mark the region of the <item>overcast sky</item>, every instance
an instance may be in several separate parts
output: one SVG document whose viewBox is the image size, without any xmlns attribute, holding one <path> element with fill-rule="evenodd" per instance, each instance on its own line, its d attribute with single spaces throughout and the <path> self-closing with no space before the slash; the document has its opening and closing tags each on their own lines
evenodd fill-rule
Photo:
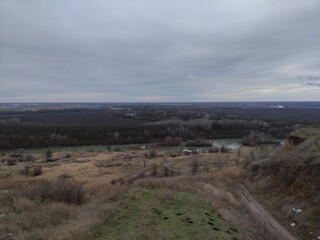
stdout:
<svg viewBox="0 0 320 240">
<path fill-rule="evenodd" d="M 178 101 L 241 101 L 320 100 L 320 0 L 314 0 L 129 0 L 0 0 L 0 102 L 108 102 L 131 101 L 137 102 Z"/>
</svg>

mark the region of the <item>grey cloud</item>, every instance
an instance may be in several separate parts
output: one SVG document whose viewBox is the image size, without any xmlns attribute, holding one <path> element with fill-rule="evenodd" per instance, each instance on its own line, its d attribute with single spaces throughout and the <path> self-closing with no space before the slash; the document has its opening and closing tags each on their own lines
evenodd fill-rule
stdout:
<svg viewBox="0 0 320 240">
<path fill-rule="evenodd" d="M 320 83 L 311 82 L 307 82 L 306 85 L 313 86 L 320 87 Z"/>
<path fill-rule="evenodd" d="M 320 29 L 317 25 L 320 21 L 320 2 L 316 0 L 299 1 L 295 0 L 267 0 L 259 1 L 251 0 L 215 1 L 205 0 L 197 2 L 191 0 L 163 1 L 137 0 L 128 1 L 40 0 L 23 1 L 19 0 L 1 0 L 0 5 L 0 101 L 55 101 L 98 101 L 213 101 L 238 100 L 319 100 L 319 94 L 312 84 L 300 84 L 296 82 L 306 81 L 312 83 L 320 79 Z"/>
<path fill-rule="evenodd" d="M 320 76 L 298 76 L 297 79 L 303 81 L 307 81 L 320 80 Z"/>
</svg>

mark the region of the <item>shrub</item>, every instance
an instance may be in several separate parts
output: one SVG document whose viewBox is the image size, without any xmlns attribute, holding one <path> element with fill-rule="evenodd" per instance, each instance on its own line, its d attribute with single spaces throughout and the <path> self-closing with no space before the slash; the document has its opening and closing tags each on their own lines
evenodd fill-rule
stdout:
<svg viewBox="0 0 320 240">
<path fill-rule="evenodd" d="M 18 161 L 21 162 L 30 162 L 34 160 L 32 156 L 33 155 L 27 154 L 23 154 L 19 157 Z"/>
<path fill-rule="evenodd" d="M 151 149 L 149 152 L 145 153 L 145 158 L 149 158 L 148 159 L 157 157 L 157 153 L 155 149 Z"/>
<path fill-rule="evenodd" d="M 46 152 L 45 150 L 45 154 L 46 162 L 51 162 L 52 160 L 52 151 L 51 150 L 47 150 Z"/>
<path fill-rule="evenodd" d="M 114 147 L 113 150 L 115 152 L 121 152 L 121 148 L 119 147 Z"/>
<path fill-rule="evenodd" d="M 21 175 L 25 175 L 26 177 L 33 176 L 38 176 L 42 174 L 42 170 L 41 166 L 34 166 L 30 167 L 29 165 L 26 165 L 20 172 Z"/>
<path fill-rule="evenodd" d="M 229 153 L 230 151 L 231 150 L 227 147 L 223 145 L 222 147 L 221 145 L 220 152 L 223 153 Z"/>
<path fill-rule="evenodd" d="M 28 165 L 26 165 L 20 172 L 21 175 L 25 175 L 27 178 L 29 176 L 30 170 L 30 166 Z"/>
<path fill-rule="evenodd" d="M 207 147 L 211 146 L 211 143 L 208 141 L 201 139 L 198 139 L 194 140 L 189 140 L 186 142 L 186 146 L 189 147 Z"/>
<path fill-rule="evenodd" d="M 173 153 L 169 153 L 169 156 L 173 158 L 177 157 L 181 155 L 179 152 L 171 152 Z"/>
<path fill-rule="evenodd" d="M 112 162 L 109 160 L 98 160 L 95 162 L 95 166 L 98 167 L 106 167 L 104 168 L 113 167 L 117 167 L 122 165 L 122 163 L 117 162 L 119 163 Z"/>
<path fill-rule="evenodd" d="M 33 177 L 38 176 L 42 174 L 42 167 L 40 166 L 35 166 L 31 169 L 30 174 L 30 176 L 35 176 Z"/>
<path fill-rule="evenodd" d="M 67 180 L 60 180 L 54 181 L 50 181 L 42 182 L 34 186 L 33 186 L 26 190 L 20 190 L 20 194 L 30 199 L 39 200 L 43 202 L 47 201 L 62 202 L 69 204 L 75 204 L 79 205 L 83 203 L 85 199 L 85 193 L 82 185 L 78 183 Z"/>
<path fill-rule="evenodd" d="M 166 136 L 164 140 L 160 145 L 165 146 L 179 146 L 181 142 L 180 138 L 170 137 L 172 136 Z"/>
<path fill-rule="evenodd" d="M 111 182 L 111 184 L 116 184 L 117 182 L 114 178 Z"/>
<path fill-rule="evenodd" d="M 258 174 L 260 170 L 260 165 L 256 163 L 252 163 L 254 164 L 251 164 L 249 168 L 251 175 L 255 176 L 258 175 Z"/>
<path fill-rule="evenodd" d="M 214 146 L 208 149 L 209 154 L 210 153 L 218 153 L 219 151 L 219 147 L 218 146 Z"/>
<path fill-rule="evenodd" d="M 70 174 L 66 173 L 60 175 L 59 174 L 58 179 L 64 180 L 65 179 L 73 178 L 72 177 Z"/>
<path fill-rule="evenodd" d="M 13 166 L 17 164 L 17 160 L 15 159 L 8 159 L 7 162 L 8 167 L 9 166 Z"/>
<path fill-rule="evenodd" d="M 145 178 L 145 174 L 146 173 L 142 172 L 138 174 L 136 178 L 137 179 L 141 179 Z"/>
</svg>

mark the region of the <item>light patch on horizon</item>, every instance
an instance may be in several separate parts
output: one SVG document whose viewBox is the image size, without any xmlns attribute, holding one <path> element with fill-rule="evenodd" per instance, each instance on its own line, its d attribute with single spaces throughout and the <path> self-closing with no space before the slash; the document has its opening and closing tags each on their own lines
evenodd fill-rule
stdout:
<svg viewBox="0 0 320 240">
<path fill-rule="evenodd" d="M 95 102 L 140 101 L 144 102 L 223 101 L 261 101 L 320 100 L 320 0 L 280 0 L 244 0 L 216 1 L 204 0 L 200 3 L 190 0 L 164 1 L 136 0 L 129 1 L 39 0 L 28 1 L 10 0 L 1 0 L 0 5 L 0 102 L 45 102 L 52 101 L 71 102 L 84 101 Z"/>
</svg>

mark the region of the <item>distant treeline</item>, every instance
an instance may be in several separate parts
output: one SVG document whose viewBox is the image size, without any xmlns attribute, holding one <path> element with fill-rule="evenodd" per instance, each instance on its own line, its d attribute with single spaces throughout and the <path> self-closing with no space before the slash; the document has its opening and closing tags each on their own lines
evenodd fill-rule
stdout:
<svg viewBox="0 0 320 240">
<path fill-rule="evenodd" d="M 178 120 L 167 120 L 133 126 L 116 126 L 110 127 L 106 126 L 48 125 L 22 124 L 13 123 L 0 125 L 0 148 L 6 149 L 19 148 L 30 148 L 39 147 L 62 146 L 79 145 L 102 144 L 109 145 L 112 144 L 123 144 L 161 142 L 168 136 L 180 138 L 182 140 L 224 138 L 241 138 L 247 136 L 253 131 L 259 132 L 274 138 L 284 138 L 292 130 L 293 126 L 280 122 L 267 122 L 255 120 L 250 121 L 246 120 L 227 119 L 213 120 L 203 118 L 201 119 L 193 119 L 188 121 Z"/>
<path fill-rule="evenodd" d="M 320 110 L 316 108 L 287 108 L 283 109 L 263 108 L 213 108 L 205 104 L 200 107 L 192 105 L 137 105 L 92 109 L 74 109 L 58 108 L 54 110 L 32 108 L 32 113 L 27 109 L 18 111 L 13 114 L 0 114 L 0 149 L 23 148 L 101 144 L 106 145 L 140 143 L 165 143 L 165 137 L 178 138 L 183 141 L 199 139 L 226 138 L 244 138 L 244 142 L 248 145 L 261 144 L 272 141 L 276 138 L 284 139 L 296 124 L 320 124 Z M 177 144 L 178 141 L 174 141 L 169 144 Z"/>
</svg>

